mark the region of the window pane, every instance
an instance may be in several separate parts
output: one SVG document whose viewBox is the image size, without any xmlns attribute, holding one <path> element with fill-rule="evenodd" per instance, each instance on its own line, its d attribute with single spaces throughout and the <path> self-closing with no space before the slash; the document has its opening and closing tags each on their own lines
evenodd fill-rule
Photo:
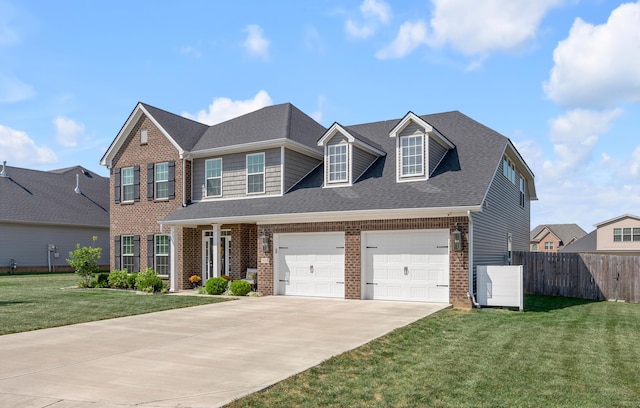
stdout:
<svg viewBox="0 0 640 408">
<path fill-rule="evenodd" d="M 623 228 L 623 241 L 627 242 L 631 241 L 631 228 Z"/>
<path fill-rule="evenodd" d="M 121 177 L 122 199 L 124 201 L 134 201 L 134 171 L 133 167 L 129 167 L 121 169 Z"/>
<path fill-rule="evenodd" d="M 158 274 L 163 275 L 169 275 L 169 265 L 168 261 L 169 247 L 169 237 L 166 235 L 155 235 L 155 269 Z"/>
<path fill-rule="evenodd" d="M 423 174 L 423 136 L 406 136 L 400 138 L 401 152 L 401 176 L 414 175 L 419 175 Z"/>
<path fill-rule="evenodd" d="M 254 154 L 248 156 L 247 163 L 247 170 L 249 174 L 260 173 L 264 171 L 264 154 Z"/>
<path fill-rule="evenodd" d="M 332 145 L 328 147 L 329 173 L 329 181 L 347 181 L 347 145 Z"/>
<path fill-rule="evenodd" d="M 257 175 L 249 175 L 248 178 L 248 184 L 247 188 L 249 193 L 253 193 L 262 192 L 264 191 L 263 174 L 259 174 Z"/>
<path fill-rule="evenodd" d="M 216 177 L 220 177 L 221 175 L 221 168 L 222 160 L 220 159 L 214 159 L 212 160 L 207 160 L 206 163 L 206 177 L 209 178 Z"/>
<path fill-rule="evenodd" d="M 220 196 L 221 194 L 221 180 L 222 179 L 218 178 L 207 179 L 207 190 L 206 195 L 209 196 Z"/>
<path fill-rule="evenodd" d="M 260 153 L 256 154 L 247 155 L 247 193 L 260 193 L 264 192 L 264 154 Z"/>
</svg>

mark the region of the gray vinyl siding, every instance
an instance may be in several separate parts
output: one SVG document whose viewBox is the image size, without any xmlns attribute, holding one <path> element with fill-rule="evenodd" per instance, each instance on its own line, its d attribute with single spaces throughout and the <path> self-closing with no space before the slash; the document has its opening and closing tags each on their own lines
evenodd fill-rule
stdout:
<svg viewBox="0 0 640 408">
<path fill-rule="evenodd" d="M 400 138 L 406 136 L 421 135 L 425 136 L 425 132 L 424 128 L 413 122 L 409 123 L 398 136 L 398 143 Z M 424 175 L 414 176 L 401 176 L 402 167 L 401 162 L 400 151 L 398 151 L 398 163 L 396 171 L 399 179 L 401 180 L 424 179 Z M 425 156 L 425 152 L 429 138 L 426 135 L 423 140 L 423 159 Z M 425 163 L 425 175 L 429 174 L 429 163 Z"/>
<path fill-rule="evenodd" d="M 352 181 L 355 182 L 363 173 L 378 157 L 354 146 L 352 150 Z"/>
<path fill-rule="evenodd" d="M 257 151 L 197 159 L 194 160 L 193 167 L 193 201 L 198 201 L 205 198 L 205 160 L 212 158 L 222 158 L 222 198 L 232 198 L 248 196 L 246 190 L 246 158 L 247 154 L 260 153 L 265 152 L 265 191 L 264 195 L 279 195 L 281 192 L 281 168 L 280 164 L 281 158 L 281 148 L 275 148 L 262 151 Z"/>
<path fill-rule="evenodd" d="M 428 139 L 429 147 L 428 151 L 429 153 L 428 174 L 431 175 L 436 168 L 436 167 L 447 153 L 448 149 L 440 144 L 441 143 L 436 142 L 433 138 L 429 137 Z"/>
<path fill-rule="evenodd" d="M 69 252 L 75 250 L 77 242 L 82 246 L 97 246 L 102 248 L 102 252 L 99 265 L 110 265 L 110 240 L 108 228 L 57 226 L 30 224 L 6 223 L 0 223 L 0 272 L 7 271 L 11 259 L 15 259 L 18 267 L 33 266 L 48 267 L 48 244 L 56 245 L 59 256 L 58 260 L 51 257 L 53 266 L 68 266 L 66 260 L 69 256 Z M 92 236 L 97 236 L 98 240 L 93 244 Z"/>
<path fill-rule="evenodd" d="M 289 149 L 285 149 L 284 170 L 284 190 L 285 192 L 297 183 L 321 162 L 320 160 L 313 158 Z"/>
<path fill-rule="evenodd" d="M 482 211 L 478 213 L 472 213 L 473 225 L 473 252 L 474 274 L 476 265 L 504 265 L 507 252 L 507 239 L 508 233 L 512 233 L 512 251 L 527 251 L 529 247 L 530 215 L 530 199 L 529 192 L 525 187 L 525 207 L 520 207 L 520 194 L 519 185 L 514 184 L 503 175 L 502 164 L 502 158 L 489 188 Z"/>
</svg>

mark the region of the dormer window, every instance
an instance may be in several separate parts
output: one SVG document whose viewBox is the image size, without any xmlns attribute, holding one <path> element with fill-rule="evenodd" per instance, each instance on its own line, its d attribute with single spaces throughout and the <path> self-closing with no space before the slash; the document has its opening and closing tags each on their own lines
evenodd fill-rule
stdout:
<svg viewBox="0 0 640 408">
<path fill-rule="evenodd" d="M 330 145 L 327 147 L 328 171 L 328 183 L 347 182 L 348 180 L 347 153 L 347 144 L 341 144 L 339 145 Z"/>
<path fill-rule="evenodd" d="M 400 136 L 400 142 L 401 168 L 401 177 L 407 177 L 420 176 L 424 175 L 424 135 L 411 135 L 409 136 Z"/>
</svg>

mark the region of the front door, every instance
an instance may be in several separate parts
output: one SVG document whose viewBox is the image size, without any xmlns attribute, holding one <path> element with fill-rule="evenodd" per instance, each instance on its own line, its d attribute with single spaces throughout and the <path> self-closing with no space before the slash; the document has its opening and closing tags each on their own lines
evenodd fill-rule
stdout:
<svg viewBox="0 0 640 408">
<path fill-rule="evenodd" d="M 203 261 L 205 272 L 204 274 L 207 279 L 214 277 L 218 277 L 222 275 L 229 275 L 230 273 L 231 234 L 231 230 L 220 230 L 220 241 L 218 246 L 220 263 L 220 270 L 215 272 L 213 264 L 214 255 L 213 251 L 215 250 L 213 231 L 205 231 L 203 238 Z"/>
</svg>

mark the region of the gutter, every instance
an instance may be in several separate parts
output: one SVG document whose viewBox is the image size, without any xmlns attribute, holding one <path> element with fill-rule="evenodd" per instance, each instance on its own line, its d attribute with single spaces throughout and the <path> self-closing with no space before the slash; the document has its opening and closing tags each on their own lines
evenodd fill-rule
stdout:
<svg viewBox="0 0 640 408">
<path fill-rule="evenodd" d="M 472 215 L 470 210 L 467 211 L 467 216 L 469 220 L 469 256 L 469 289 L 467 295 L 468 297 L 476 308 L 480 308 L 482 306 L 475 300 L 475 294 L 473 288 L 473 271 L 474 267 L 473 258 L 473 220 Z"/>
</svg>

